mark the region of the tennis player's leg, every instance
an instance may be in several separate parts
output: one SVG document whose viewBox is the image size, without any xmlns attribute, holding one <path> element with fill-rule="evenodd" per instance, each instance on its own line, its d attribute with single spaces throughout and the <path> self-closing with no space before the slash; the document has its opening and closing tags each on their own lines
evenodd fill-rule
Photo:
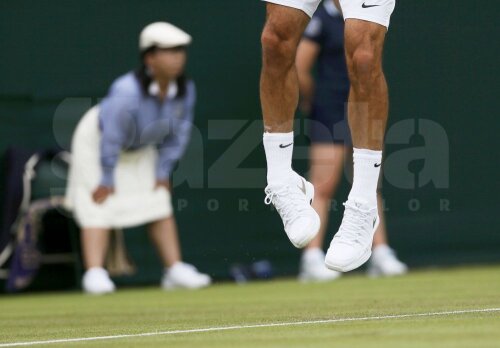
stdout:
<svg viewBox="0 0 500 348">
<path fill-rule="evenodd" d="M 347 272 L 364 264 L 371 256 L 373 236 L 380 222 L 377 211 L 377 187 L 382 159 L 382 149 L 388 113 L 388 88 L 382 68 L 382 53 L 390 16 L 394 8 L 395 0 L 373 0 L 369 3 L 361 0 L 340 0 L 345 20 L 345 51 L 351 85 L 348 108 L 349 122 L 354 149 L 353 157 L 354 165 L 353 185 L 346 203 L 343 221 L 330 246 L 325 259 L 326 266 L 337 271 Z"/>
<path fill-rule="evenodd" d="M 297 74 L 295 64 L 296 51 L 303 32 L 319 2 L 318 0 L 271 0 L 267 5 L 267 16 L 261 39 L 262 45 L 263 64 L 261 73 L 260 92 L 264 123 L 264 131 L 263 140 L 267 163 L 267 177 L 268 185 L 265 190 L 266 196 L 265 203 L 274 205 L 283 220 L 284 229 L 293 245 L 300 248 L 305 247 L 316 235 L 320 226 L 320 221 L 318 215 L 310 205 L 314 197 L 314 186 L 292 170 L 292 159 L 294 138 L 293 131 L 294 114 L 297 107 L 299 95 Z"/>
</svg>

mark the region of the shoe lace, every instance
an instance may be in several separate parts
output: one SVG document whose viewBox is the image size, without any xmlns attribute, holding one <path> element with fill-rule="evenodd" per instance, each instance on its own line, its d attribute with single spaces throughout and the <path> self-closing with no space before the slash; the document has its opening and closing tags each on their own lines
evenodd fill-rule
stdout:
<svg viewBox="0 0 500 348">
<path fill-rule="evenodd" d="M 342 204 L 346 207 L 345 208 L 344 216 L 338 233 L 336 234 L 334 238 L 347 244 L 351 244 L 353 240 L 356 244 L 362 244 L 361 240 L 363 235 L 369 232 L 366 225 L 371 223 L 371 218 L 374 210 L 364 210 L 360 208 L 354 204 L 350 202 L 346 202 Z"/>
<path fill-rule="evenodd" d="M 297 218 L 301 216 L 303 212 L 307 211 L 308 206 L 307 206 L 303 196 L 304 196 L 303 192 L 298 189 L 295 189 L 287 185 L 276 188 L 266 187 L 265 191 L 266 195 L 264 202 L 267 205 L 273 204 L 283 220 L 285 224 L 293 222 Z"/>
</svg>

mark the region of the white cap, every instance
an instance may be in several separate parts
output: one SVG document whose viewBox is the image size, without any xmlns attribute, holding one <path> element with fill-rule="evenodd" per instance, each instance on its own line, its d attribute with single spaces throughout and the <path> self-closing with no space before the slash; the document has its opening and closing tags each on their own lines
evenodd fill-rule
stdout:
<svg viewBox="0 0 500 348">
<path fill-rule="evenodd" d="M 146 26 L 142 31 L 140 35 L 139 46 L 140 50 L 143 51 L 154 46 L 161 48 L 170 48 L 189 45 L 192 40 L 191 36 L 177 27 L 169 23 L 163 22 L 156 22 Z"/>
</svg>

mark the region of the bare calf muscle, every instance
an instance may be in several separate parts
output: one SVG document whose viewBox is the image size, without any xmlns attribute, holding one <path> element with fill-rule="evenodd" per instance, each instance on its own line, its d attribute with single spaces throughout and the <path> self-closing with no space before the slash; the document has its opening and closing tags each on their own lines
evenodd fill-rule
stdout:
<svg viewBox="0 0 500 348">
<path fill-rule="evenodd" d="M 382 54 L 385 36 L 386 28 L 378 24 L 356 19 L 347 19 L 345 30 L 345 41 L 346 57 L 351 85 L 350 97 L 348 106 L 349 122 L 354 147 L 376 150 L 381 150 L 383 146 L 383 141 L 388 114 L 388 95 L 387 86 L 382 69 Z"/>
</svg>

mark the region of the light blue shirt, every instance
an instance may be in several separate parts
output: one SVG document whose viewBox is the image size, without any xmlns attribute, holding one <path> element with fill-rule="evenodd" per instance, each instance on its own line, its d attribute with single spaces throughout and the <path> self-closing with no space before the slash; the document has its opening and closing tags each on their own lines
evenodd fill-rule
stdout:
<svg viewBox="0 0 500 348">
<path fill-rule="evenodd" d="M 180 98 L 170 94 L 161 102 L 154 93 L 154 87 L 145 94 L 134 73 L 131 72 L 116 79 L 112 85 L 105 99 L 101 101 L 99 119 L 102 136 L 101 145 L 101 156 L 102 176 L 100 184 L 109 187 L 114 186 L 114 172 L 121 151 L 135 150 L 143 146 L 154 145 L 158 150 L 158 160 L 156 172 L 156 180 L 163 180 L 168 179 L 175 164 L 182 156 L 189 141 L 192 127 L 196 97 L 195 84 L 189 80 L 186 84 L 186 94 Z M 176 90 L 177 86 L 169 86 L 169 91 Z"/>
</svg>

